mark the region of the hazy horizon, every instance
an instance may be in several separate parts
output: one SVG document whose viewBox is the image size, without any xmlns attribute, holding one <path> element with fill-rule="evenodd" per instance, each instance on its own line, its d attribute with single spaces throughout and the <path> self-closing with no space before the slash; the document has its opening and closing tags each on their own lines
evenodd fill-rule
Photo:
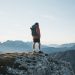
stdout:
<svg viewBox="0 0 75 75">
<path fill-rule="evenodd" d="M 59 44 L 70 43 L 74 43 L 75 41 L 75 34 L 74 36 L 75 32 L 75 0 L 35 0 L 37 1 L 33 0 L 0 0 L 0 42 L 3 42 L 7 40 L 21 40 L 25 42 L 26 41 L 32 41 L 31 31 L 30 28 L 35 22 L 39 22 L 40 27 L 41 31 L 41 43 L 46 44 Z"/>
</svg>

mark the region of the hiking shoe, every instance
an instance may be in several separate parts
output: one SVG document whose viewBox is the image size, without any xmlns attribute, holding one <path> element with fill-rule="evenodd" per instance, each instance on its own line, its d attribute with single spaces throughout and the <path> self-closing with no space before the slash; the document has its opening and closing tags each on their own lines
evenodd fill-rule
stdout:
<svg viewBox="0 0 75 75">
<path fill-rule="evenodd" d="M 37 52 L 40 53 L 44 53 L 41 51 Z"/>
</svg>

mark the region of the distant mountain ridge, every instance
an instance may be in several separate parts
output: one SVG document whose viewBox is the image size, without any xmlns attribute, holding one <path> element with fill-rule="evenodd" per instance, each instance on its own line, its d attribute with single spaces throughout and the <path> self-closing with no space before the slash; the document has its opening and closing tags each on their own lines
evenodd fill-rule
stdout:
<svg viewBox="0 0 75 75">
<path fill-rule="evenodd" d="M 23 51 L 26 50 L 24 51 L 28 50 L 27 51 L 31 49 L 32 45 L 31 44 L 33 43 L 29 42 L 17 41 L 12 41 L 8 40 L 8 41 L 1 43 L 0 44 L 0 51 L 10 51 L 8 52 L 12 51 L 10 52 L 17 51 Z"/>
<path fill-rule="evenodd" d="M 0 52 L 27 52 L 32 51 L 32 42 L 28 42 L 18 41 L 20 40 L 16 41 L 6 40 L 8 41 L 1 43 L 0 41 Z M 50 53 L 62 51 L 71 50 L 75 49 L 75 43 L 72 43 L 68 44 L 63 44 L 58 47 L 54 47 L 43 45 L 42 44 L 41 50 L 42 50 L 47 53 Z M 58 45 L 57 44 L 57 46 L 58 46 Z"/>
<path fill-rule="evenodd" d="M 64 47 L 68 47 L 66 48 L 75 46 L 75 43 L 68 43 L 66 44 L 60 44 L 62 45 L 54 44 L 50 44 L 49 47 L 57 47 L 55 48 Z"/>
</svg>

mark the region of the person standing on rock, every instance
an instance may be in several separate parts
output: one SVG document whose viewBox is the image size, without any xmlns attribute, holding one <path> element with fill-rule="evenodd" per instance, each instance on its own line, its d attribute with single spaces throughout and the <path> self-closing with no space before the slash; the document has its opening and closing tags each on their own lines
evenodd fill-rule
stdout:
<svg viewBox="0 0 75 75">
<path fill-rule="evenodd" d="M 40 35 L 41 37 L 40 32 L 39 23 L 37 22 L 29 29 L 31 29 L 33 40 L 33 51 L 35 51 L 35 44 L 38 43 L 39 45 L 39 52 L 40 50 Z"/>
</svg>

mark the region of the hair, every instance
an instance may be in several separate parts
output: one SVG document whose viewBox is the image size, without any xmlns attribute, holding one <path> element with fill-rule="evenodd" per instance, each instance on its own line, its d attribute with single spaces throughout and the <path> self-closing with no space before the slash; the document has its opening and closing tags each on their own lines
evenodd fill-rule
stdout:
<svg viewBox="0 0 75 75">
<path fill-rule="evenodd" d="M 37 23 L 36 21 L 35 25 L 39 25 L 38 21 Z"/>
</svg>

